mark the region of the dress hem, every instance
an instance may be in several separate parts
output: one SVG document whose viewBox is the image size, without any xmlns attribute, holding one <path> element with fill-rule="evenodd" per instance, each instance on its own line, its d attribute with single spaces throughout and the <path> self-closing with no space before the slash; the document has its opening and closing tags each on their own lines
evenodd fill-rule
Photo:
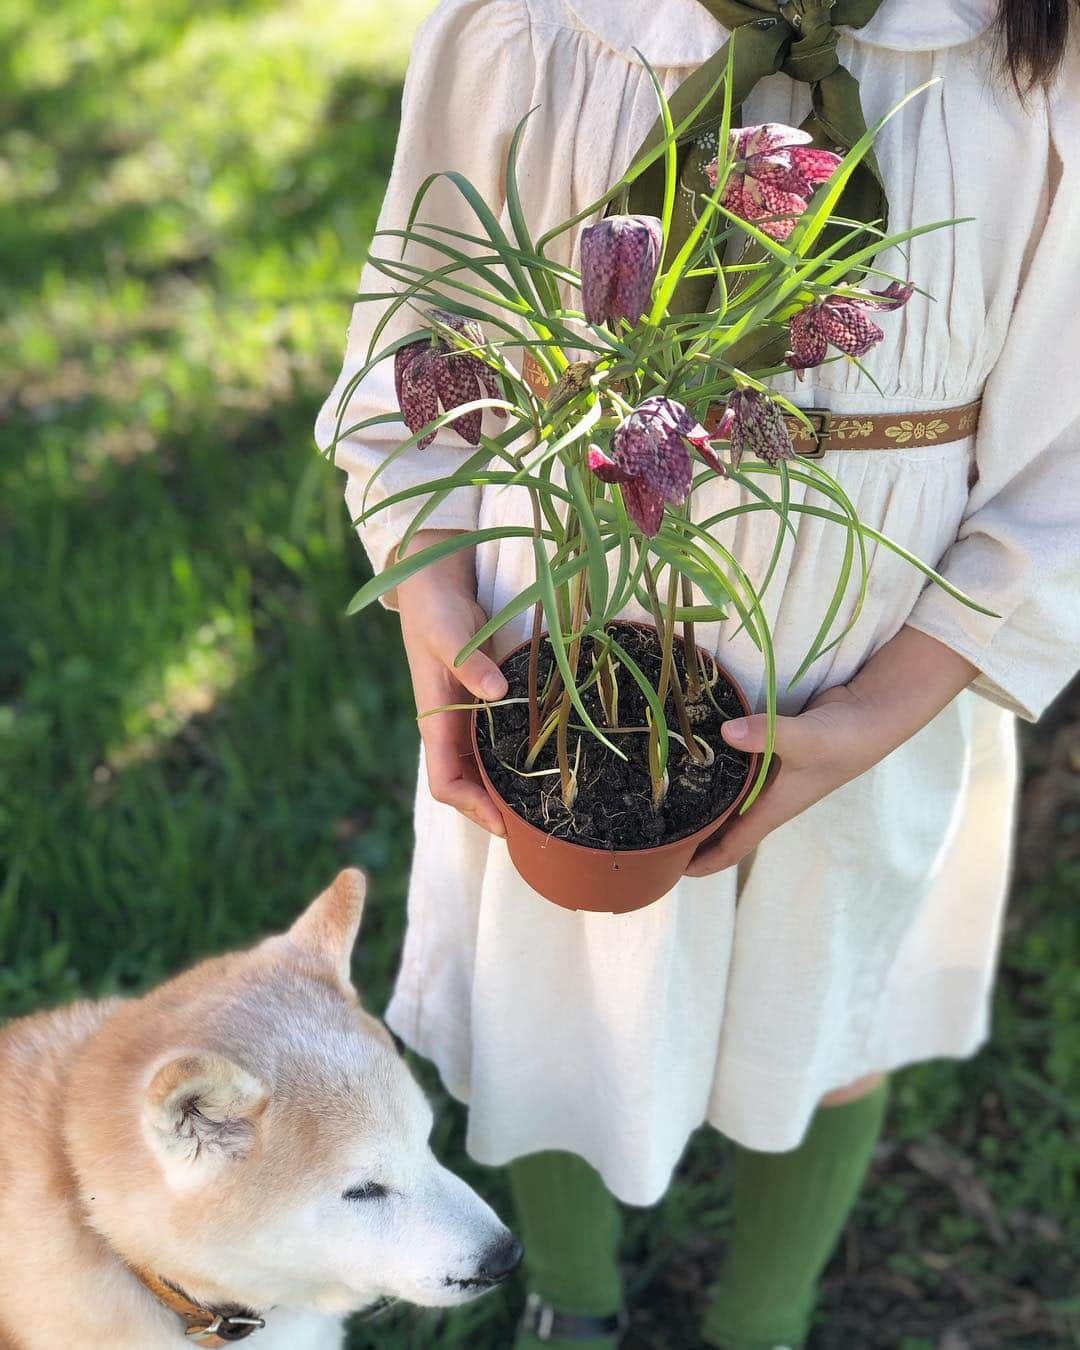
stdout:
<svg viewBox="0 0 1080 1350">
<path fill-rule="evenodd" d="M 989 1019 L 986 1011 L 991 985 L 981 989 L 981 1012 L 973 1019 L 970 1014 L 971 984 L 961 994 L 970 1009 L 962 1030 L 948 1035 L 947 1025 L 923 1026 L 904 1037 L 905 1045 L 879 1043 L 866 1056 L 866 1063 L 839 1075 L 843 1081 L 787 1093 L 786 1100 L 793 1105 L 786 1125 L 777 1120 L 752 1126 L 745 1111 L 716 1099 L 724 1095 L 724 1084 L 738 1077 L 741 1099 L 746 1100 L 746 1080 L 756 1078 L 766 1083 L 806 1083 L 806 1074 L 778 1074 L 746 1061 L 729 1060 L 725 1074 L 715 1080 L 710 1095 L 710 1107 L 702 1118 L 686 1121 L 674 1136 L 681 1140 L 669 1163 L 654 1165 L 654 1176 L 663 1173 L 663 1180 L 643 1187 L 607 1164 L 580 1137 L 572 1142 L 556 1132 L 538 1132 L 530 1121 L 520 1130 L 501 1125 L 498 1143 L 476 1122 L 470 1109 L 465 1145 L 469 1158 L 484 1166 L 502 1168 L 516 1159 L 549 1150 L 574 1152 L 597 1170 L 615 1199 L 634 1207 L 651 1207 L 664 1197 L 693 1132 L 707 1125 L 734 1143 L 760 1152 L 783 1153 L 798 1147 L 822 1096 L 872 1073 L 890 1073 L 912 1065 L 938 1059 L 966 1060 L 976 1053 L 989 1039 Z M 415 1001 L 394 997 L 383 1018 L 410 1050 L 432 1063 L 446 1092 L 467 1109 L 471 1106 L 468 1076 L 454 1071 L 455 1050 L 421 1031 Z M 921 980 L 909 991 L 916 1007 L 928 1007 Z M 794 1108 L 794 1101 L 811 1102 L 810 1110 Z"/>
</svg>

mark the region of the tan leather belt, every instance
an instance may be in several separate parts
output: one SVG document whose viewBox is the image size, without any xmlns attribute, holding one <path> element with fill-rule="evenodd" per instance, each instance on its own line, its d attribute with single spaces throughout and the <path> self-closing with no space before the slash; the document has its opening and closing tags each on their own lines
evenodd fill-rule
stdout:
<svg viewBox="0 0 1080 1350">
<path fill-rule="evenodd" d="M 925 412 L 877 414 L 861 413 L 835 413 L 828 409 L 808 408 L 801 410 L 814 427 L 812 431 L 793 415 L 785 418 L 796 453 L 802 458 L 819 458 L 832 450 L 904 450 L 919 446 L 936 445 L 963 440 L 974 434 L 978 424 L 981 400 L 976 400 L 962 406 Z M 723 410 L 723 405 L 712 404 L 705 421 L 706 429 L 714 431 Z"/>
<path fill-rule="evenodd" d="M 957 407 L 910 413 L 837 413 L 823 408 L 807 408 L 802 410 L 813 427 L 813 432 L 792 415 L 786 419 L 796 453 L 804 458 L 819 458 L 833 450 L 860 450 L 871 451 L 904 450 L 914 447 L 943 444 L 963 440 L 973 435 L 978 425 L 981 399 Z M 522 365 L 522 375 L 538 397 L 545 398 L 550 385 L 531 352 L 526 352 Z M 713 433 L 723 411 L 723 404 L 712 404 L 705 420 L 706 428 Z"/>
</svg>

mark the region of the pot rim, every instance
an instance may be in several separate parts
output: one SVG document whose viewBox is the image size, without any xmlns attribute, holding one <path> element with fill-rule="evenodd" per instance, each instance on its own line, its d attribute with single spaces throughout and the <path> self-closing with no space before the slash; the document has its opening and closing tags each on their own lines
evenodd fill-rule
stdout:
<svg viewBox="0 0 1080 1350">
<path fill-rule="evenodd" d="M 676 839 L 642 848 L 629 849 L 603 848 L 578 843 L 571 839 L 546 832 L 527 820 L 510 805 L 491 781 L 481 756 L 477 733 L 480 705 L 476 705 L 470 713 L 470 735 L 473 753 L 484 787 L 500 809 L 511 813 L 518 827 L 544 841 L 544 847 L 550 844 L 563 845 L 597 857 L 627 858 L 645 854 L 654 855 L 700 842 L 707 838 L 742 805 L 759 770 L 762 757 L 760 752 L 751 752 L 744 781 L 734 799 L 725 808 L 699 829 Z M 703 652 L 717 667 L 737 696 L 746 717 L 753 714 L 741 684 L 724 664 L 711 652 L 697 644 L 699 652 Z M 617 619 L 613 622 L 657 632 L 654 624 L 633 619 Z M 531 639 L 527 639 L 509 650 L 499 663 L 500 667 L 519 651 L 528 647 Z M 676 635 L 678 642 L 683 642 L 682 635 Z"/>
</svg>

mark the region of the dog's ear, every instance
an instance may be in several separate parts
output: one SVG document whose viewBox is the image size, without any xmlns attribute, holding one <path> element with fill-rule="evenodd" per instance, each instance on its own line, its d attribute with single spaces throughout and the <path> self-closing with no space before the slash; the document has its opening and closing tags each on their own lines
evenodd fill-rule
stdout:
<svg viewBox="0 0 1080 1350">
<path fill-rule="evenodd" d="M 360 925 L 366 889 L 366 880 L 362 872 L 353 867 L 342 871 L 328 889 L 316 898 L 289 930 L 289 937 L 294 944 L 319 964 L 330 966 L 343 985 L 349 986 L 351 954 Z"/>
<path fill-rule="evenodd" d="M 155 1073 L 146 1091 L 144 1113 L 152 1143 L 173 1176 L 193 1181 L 207 1178 L 228 1162 L 245 1157 L 254 1145 L 255 1123 L 269 1100 L 270 1090 L 266 1084 L 221 1054 L 200 1051 L 181 1055 L 165 1063 Z"/>
</svg>

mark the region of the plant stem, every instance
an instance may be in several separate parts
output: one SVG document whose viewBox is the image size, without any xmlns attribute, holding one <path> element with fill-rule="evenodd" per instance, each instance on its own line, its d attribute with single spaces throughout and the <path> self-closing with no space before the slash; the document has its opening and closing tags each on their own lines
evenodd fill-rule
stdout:
<svg viewBox="0 0 1080 1350">
<path fill-rule="evenodd" d="M 563 688 L 561 674 L 557 667 L 551 671 L 551 678 L 549 682 L 543 705 L 540 710 L 540 724 L 544 725 L 557 703 Z"/>
<path fill-rule="evenodd" d="M 542 627 L 542 606 L 538 600 L 534 607 L 527 674 L 528 718 L 528 757 L 533 760 L 537 752 L 541 721 L 540 716 L 538 688 L 538 666 Z M 540 539 L 542 530 L 539 500 L 535 491 L 530 492 L 533 515 L 534 538 Z"/>
<path fill-rule="evenodd" d="M 556 736 L 556 755 L 562 789 L 562 799 L 567 809 L 571 809 L 576 795 L 576 778 L 571 772 L 568 758 L 567 733 L 572 705 L 569 690 L 564 689 L 559 710 L 559 718 Z M 583 570 L 575 579 L 575 589 L 570 626 L 570 632 L 577 634 L 583 625 L 587 594 L 587 574 Z M 566 651 L 570 671 L 576 678 L 580 653 L 580 637 L 575 637 Z M 578 549 L 584 546 L 584 537 L 579 534 Z"/>
<path fill-rule="evenodd" d="M 525 772 L 531 772 L 541 751 L 550 739 L 557 727 L 557 715 L 551 715 L 546 718 L 542 724 L 536 740 L 530 749 L 524 764 Z"/>
<path fill-rule="evenodd" d="M 702 681 L 693 619 L 686 617 L 683 622 L 684 659 L 687 678 L 687 697 L 693 702 L 700 698 Z M 693 588 L 689 577 L 683 575 L 681 579 L 681 590 L 683 607 L 690 608 L 693 603 Z"/>
<path fill-rule="evenodd" d="M 683 691 L 677 673 L 673 670 L 674 677 L 671 681 L 670 690 L 675 707 L 676 717 L 689 754 L 697 762 L 704 763 L 707 758 L 705 752 L 700 749 L 693 733 L 686 708 L 686 704 Z"/>
<path fill-rule="evenodd" d="M 528 751 L 531 756 L 538 740 L 540 727 L 540 716 L 538 686 L 538 665 L 542 626 L 542 607 L 538 602 L 534 608 L 527 672 L 528 722 Z"/>
<path fill-rule="evenodd" d="M 661 710 L 665 710 L 670 668 L 671 643 L 666 617 L 661 606 L 652 570 L 647 563 L 643 569 L 652 611 L 661 645 L 662 656 L 660 673 L 656 690 Z M 648 757 L 652 775 L 652 796 L 654 809 L 658 809 L 666 792 L 660 758 L 659 733 L 655 723 L 650 730 Z"/>
<path fill-rule="evenodd" d="M 671 569 L 666 607 L 662 608 L 652 570 L 646 562 L 643 571 L 650 605 L 662 646 L 662 657 L 660 674 L 657 684 L 657 695 L 661 708 L 665 707 L 668 693 L 670 688 L 679 726 L 689 754 L 698 762 L 704 762 L 706 758 L 697 743 L 687 715 L 681 686 L 674 665 L 673 654 L 676 604 L 678 596 L 678 573 Z M 655 725 L 650 732 L 649 758 L 652 774 L 654 807 L 658 808 L 663 799 L 665 789 L 659 763 L 659 735 Z"/>
<path fill-rule="evenodd" d="M 597 686 L 605 721 L 609 727 L 616 726 L 618 717 L 617 682 L 612 670 L 612 661 L 610 648 L 598 640 L 594 639 Z"/>
<path fill-rule="evenodd" d="M 576 793 L 576 783 L 570 769 L 567 743 L 569 722 L 572 705 L 568 692 L 565 691 L 559 708 L 556 732 L 556 756 L 560 777 L 562 802 L 568 810 L 572 809 Z"/>
</svg>

